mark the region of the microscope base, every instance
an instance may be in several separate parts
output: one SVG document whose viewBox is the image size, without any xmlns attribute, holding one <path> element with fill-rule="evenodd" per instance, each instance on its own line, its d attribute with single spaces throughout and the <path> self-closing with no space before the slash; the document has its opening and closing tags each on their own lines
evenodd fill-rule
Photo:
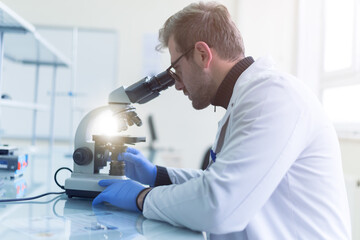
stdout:
<svg viewBox="0 0 360 240">
<path fill-rule="evenodd" d="M 70 189 L 66 189 L 65 191 L 69 199 L 70 198 L 74 197 L 89 198 L 95 198 L 101 192 L 93 191 L 77 190 Z"/>
<path fill-rule="evenodd" d="M 106 174 L 90 174 L 72 173 L 71 177 L 65 180 L 65 191 L 69 198 L 75 197 L 90 198 L 94 198 L 101 192 L 105 189 L 105 188 L 98 185 L 98 182 L 103 179 L 126 179 L 126 177 L 124 176 L 113 176 Z"/>
</svg>

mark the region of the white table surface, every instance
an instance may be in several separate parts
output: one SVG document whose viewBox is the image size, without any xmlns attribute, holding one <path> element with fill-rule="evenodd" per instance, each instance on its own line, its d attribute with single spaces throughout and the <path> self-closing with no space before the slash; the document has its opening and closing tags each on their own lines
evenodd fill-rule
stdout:
<svg viewBox="0 0 360 240">
<path fill-rule="evenodd" d="M 73 240 L 86 239 L 205 239 L 204 235 L 200 232 L 195 232 L 187 229 L 175 227 L 166 223 L 150 220 L 143 217 L 142 214 L 124 211 L 109 205 L 102 204 L 95 208 L 92 207 L 91 200 L 78 198 L 69 199 L 65 194 L 60 195 L 51 195 L 35 200 L 24 202 L 4 203 L 0 203 L 0 240 L 35 239 L 58 239 L 65 240 L 69 239 Z M 64 152 L 60 153 L 54 153 L 52 157 L 45 155 L 31 155 L 29 161 L 29 165 L 23 176 L 11 180 L 7 179 L 0 180 L 0 199 L 23 197 L 30 197 L 52 191 L 59 192 L 63 191 L 54 183 L 53 176 L 56 170 L 61 167 L 68 167 L 72 168 L 72 159 L 64 157 Z M 66 171 L 61 171 L 58 175 L 58 182 L 63 185 L 65 179 L 71 175 Z"/>
</svg>

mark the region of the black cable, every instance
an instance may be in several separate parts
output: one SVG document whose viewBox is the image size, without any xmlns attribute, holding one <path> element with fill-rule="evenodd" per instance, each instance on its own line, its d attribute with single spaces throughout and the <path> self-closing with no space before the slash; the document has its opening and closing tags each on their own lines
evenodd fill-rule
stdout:
<svg viewBox="0 0 360 240">
<path fill-rule="evenodd" d="M 56 196 L 49 200 L 45 201 L 30 201 L 26 203 L 31 204 L 39 204 L 39 205 L 43 204 L 47 204 L 52 202 L 56 200 L 57 199 L 62 199 L 62 197 L 63 196 L 59 195 L 57 196 Z M 9 204 L 24 204 L 24 202 L 8 202 L 10 203 L 6 203 Z M 3 199 L 6 200 L 8 199 Z"/>
<path fill-rule="evenodd" d="M 23 198 L 9 199 L 5 199 L 1 200 L 0 198 L 0 203 L 8 202 L 12 202 L 27 201 L 43 197 L 48 195 L 55 194 L 62 194 L 66 192 L 64 191 L 62 192 L 50 192 L 39 195 L 33 197 Z M 55 172 L 54 177 L 55 182 L 61 189 L 65 189 L 65 187 L 60 185 L 56 179 L 58 172 L 64 169 L 69 170 L 71 172 L 73 171 L 69 168 L 65 167 L 61 167 Z"/>
<path fill-rule="evenodd" d="M 65 187 L 60 185 L 57 180 L 57 178 L 56 178 L 59 171 L 64 170 L 64 169 L 69 171 L 72 172 L 73 172 L 70 168 L 64 167 L 59 168 L 55 173 L 54 176 L 54 180 L 57 185 L 58 186 L 62 189 L 65 189 Z"/>
<path fill-rule="evenodd" d="M 66 192 L 64 191 L 62 192 L 50 192 L 43 194 L 32 197 L 25 198 L 9 199 L 0 200 L 0 203 L 5 202 L 11 202 L 22 201 L 26 201 L 35 199 L 43 197 L 47 195 L 56 194 L 62 194 Z"/>
</svg>

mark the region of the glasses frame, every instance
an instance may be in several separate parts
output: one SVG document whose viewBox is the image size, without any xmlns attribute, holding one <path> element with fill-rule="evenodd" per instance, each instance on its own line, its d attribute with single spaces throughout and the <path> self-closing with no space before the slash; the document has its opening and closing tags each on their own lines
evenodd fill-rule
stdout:
<svg viewBox="0 0 360 240">
<path fill-rule="evenodd" d="M 192 47 L 187 50 L 174 61 L 166 70 L 167 73 L 168 71 L 168 73 L 175 81 L 179 81 L 180 79 L 180 78 L 175 72 L 171 70 L 180 60 L 194 49 L 194 46 Z"/>
</svg>

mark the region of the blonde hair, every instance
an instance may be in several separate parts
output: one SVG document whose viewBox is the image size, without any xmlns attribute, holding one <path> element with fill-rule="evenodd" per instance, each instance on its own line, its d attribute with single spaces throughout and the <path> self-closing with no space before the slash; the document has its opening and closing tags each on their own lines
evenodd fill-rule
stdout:
<svg viewBox="0 0 360 240">
<path fill-rule="evenodd" d="M 173 34 L 175 41 L 179 47 L 178 51 L 184 52 L 192 46 L 198 41 L 203 41 L 216 50 L 220 58 L 227 60 L 235 60 L 244 55 L 244 49 L 242 37 L 225 6 L 214 2 L 200 2 L 198 3 L 192 3 L 180 11 L 168 18 L 163 27 L 159 31 L 159 39 L 160 43 L 157 47 L 157 51 L 167 47 L 169 39 Z"/>
</svg>

